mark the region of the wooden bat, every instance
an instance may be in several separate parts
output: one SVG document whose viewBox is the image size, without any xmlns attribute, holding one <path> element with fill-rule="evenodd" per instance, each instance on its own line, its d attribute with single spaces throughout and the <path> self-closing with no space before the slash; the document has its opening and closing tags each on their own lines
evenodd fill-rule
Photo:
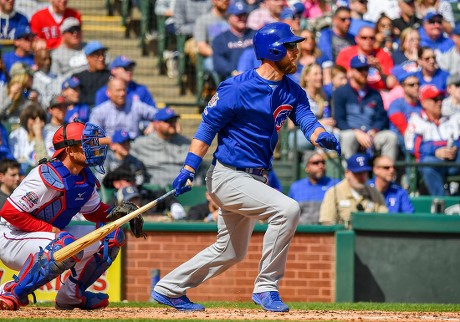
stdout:
<svg viewBox="0 0 460 322">
<path fill-rule="evenodd" d="M 75 255 L 92 244 L 98 241 L 103 238 L 116 229 L 122 226 L 127 222 L 157 205 L 160 202 L 172 195 L 177 191 L 174 189 L 156 199 L 128 214 L 93 231 L 80 238 L 68 245 L 60 249 L 54 253 L 54 261 L 61 262 Z"/>
</svg>

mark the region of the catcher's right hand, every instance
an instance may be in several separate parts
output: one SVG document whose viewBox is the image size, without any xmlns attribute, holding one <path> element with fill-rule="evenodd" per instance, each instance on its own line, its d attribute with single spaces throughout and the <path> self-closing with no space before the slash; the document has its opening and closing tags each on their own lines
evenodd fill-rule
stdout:
<svg viewBox="0 0 460 322">
<path fill-rule="evenodd" d="M 106 218 L 112 221 L 116 220 L 138 209 L 138 206 L 131 202 L 122 202 L 121 204 L 112 209 L 112 211 L 108 214 Z M 137 238 L 143 237 L 146 238 L 146 234 L 143 231 L 143 227 L 144 221 L 142 215 L 138 215 L 138 216 L 130 220 L 129 225 L 130 223 L 130 228 L 134 236 Z"/>
</svg>

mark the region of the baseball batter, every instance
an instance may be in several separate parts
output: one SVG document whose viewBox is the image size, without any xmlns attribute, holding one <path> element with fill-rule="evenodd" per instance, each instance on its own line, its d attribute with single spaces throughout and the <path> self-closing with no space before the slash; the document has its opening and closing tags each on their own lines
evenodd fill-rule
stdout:
<svg viewBox="0 0 460 322">
<path fill-rule="evenodd" d="M 177 194 L 189 191 L 191 187 L 185 184 L 192 179 L 214 138 L 218 133 L 218 146 L 214 154 L 213 164 L 207 172 L 206 185 L 212 199 L 219 205 L 221 212 L 218 217 L 218 236 L 216 242 L 168 274 L 157 283 L 152 294 L 153 299 L 160 303 L 185 311 L 205 310 L 202 305 L 191 302 L 186 295 L 186 291 L 223 272 L 244 258 L 255 223 L 259 220 L 267 221 L 268 227 L 264 237 L 262 256 L 251 299 L 267 311 L 286 312 L 290 308 L 281 301 L 278 291 L 278 284 L 284 275 L 289 246 L 300 217 L 300 210 L 297 202 L 267 185 L 267 173 L 270 168 L 274 149 L 278 141 L 278 133 L 288 117 L 301 128 L 304 134 L 314 145 L 335 150 L 340 154 L 340 147 L 335 137 L 324 130 L 311 111 L 305 91 L 285 74 L 295 73 L 298 53 L 297 44 L 305 39 L 294 35 L 290 27 L 284 23 L 277 22 L 266 25 L 256 32 L 253 41 L 257 58 L 263 62 L 260 67 L 222 82 L 213 98 L 209 102 L 202 115 L 203 119 L 193 139 L 183 167 L 173 184 Z"/>
<path fill-rule="evenodd" d="M 125 239 L 122 230 L 118 229 L 109 234 L 101 244 L 96 243 L 63 262 L 56 262 L 53 258 L 53 253 L 94 229 L 94 226 L 67 226 L 72 219 L 78 212 L 91 222 L 107 222 L 106 218 L 109 206 L 101 202 L 96 189 L 100 185 L 88 166 L 94 166 L 98 172 L 104 172 L 103 165 L 106 154 L 107 146 L 99 145 L 99 138 L 104 137 L 104 133 L 100 127 L 89 123 L 74 122 L 60 127 L 53 136 L 55 152 L 51 160 L 43 163 L 33 169 L 9 197 L 0 212 L 0 259 L 11 269 L 20 271 L 14 279 L 0 286 L 0 310 L 16 310 L 29 303 L 28 295 L 41 286 L 52 280 L 68 269 L 73 272 L 59 290 L 56 299 L 56 308 L 66 310 L 77 308 L 90 310 L 108 306 L 108 295 L 86 291 L 108 268 L 116 257 Z"/>
</svg>

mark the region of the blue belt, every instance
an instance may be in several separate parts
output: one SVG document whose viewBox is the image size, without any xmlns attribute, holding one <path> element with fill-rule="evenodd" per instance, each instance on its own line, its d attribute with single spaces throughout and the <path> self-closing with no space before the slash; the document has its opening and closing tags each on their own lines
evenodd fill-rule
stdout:
<svg viewBox="0 0 460 322">
<path fill-rule="evenodd" d="M 246 173 L 255 175 L 260 176 L 268 175 L 268 170 L 263 168 L 244 168 L 234 167 L 221 163 L 223 162 L 217 161 L 224 166 L 233 170 L 246 172 Z M 212 162 L 213 165 L 215 165 L 217 160 L 214 158 Z"/>
</svg>

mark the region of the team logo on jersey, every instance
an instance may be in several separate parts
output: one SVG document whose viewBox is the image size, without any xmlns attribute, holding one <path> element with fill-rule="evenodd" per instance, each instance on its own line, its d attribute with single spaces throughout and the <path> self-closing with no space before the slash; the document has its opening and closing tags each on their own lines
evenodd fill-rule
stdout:
<svg viewBox="0 0 460 322">
<path fill-rule="evenodd" d="M 218 93 L 216 92 L 209 101 L 205 109 L 204 110 L 204 114 L 207 115 L 208 113 L 207 109 L 216 106 L 217 102 L 219 99 Z"/>
<path fill-rule="evenodd" d="M 29 208 L 33 207 L 36 203 L 37 204 L 39 199 L 36 193 L 34 192 L 28 192 L 23 196 L 22 196 L 20 200 L 22 205 Z"/>
<path fill-rule="evenodd" d="M 79 201 L 84 200 L 83 196 L 84 196 L 86 192 L 81 192 L 83 193 L 77 193 L 77 198 L 74 200 Z"/>
<path fill-rule="evenodd" d="M 293 108 L 291 105 L 282 105 L 275 109 L 275 110 L 274 114 L 273 114 L 275 122 L 275 126 L 277 133 L 282 128 L 286 120 Z"/>
</svg>

